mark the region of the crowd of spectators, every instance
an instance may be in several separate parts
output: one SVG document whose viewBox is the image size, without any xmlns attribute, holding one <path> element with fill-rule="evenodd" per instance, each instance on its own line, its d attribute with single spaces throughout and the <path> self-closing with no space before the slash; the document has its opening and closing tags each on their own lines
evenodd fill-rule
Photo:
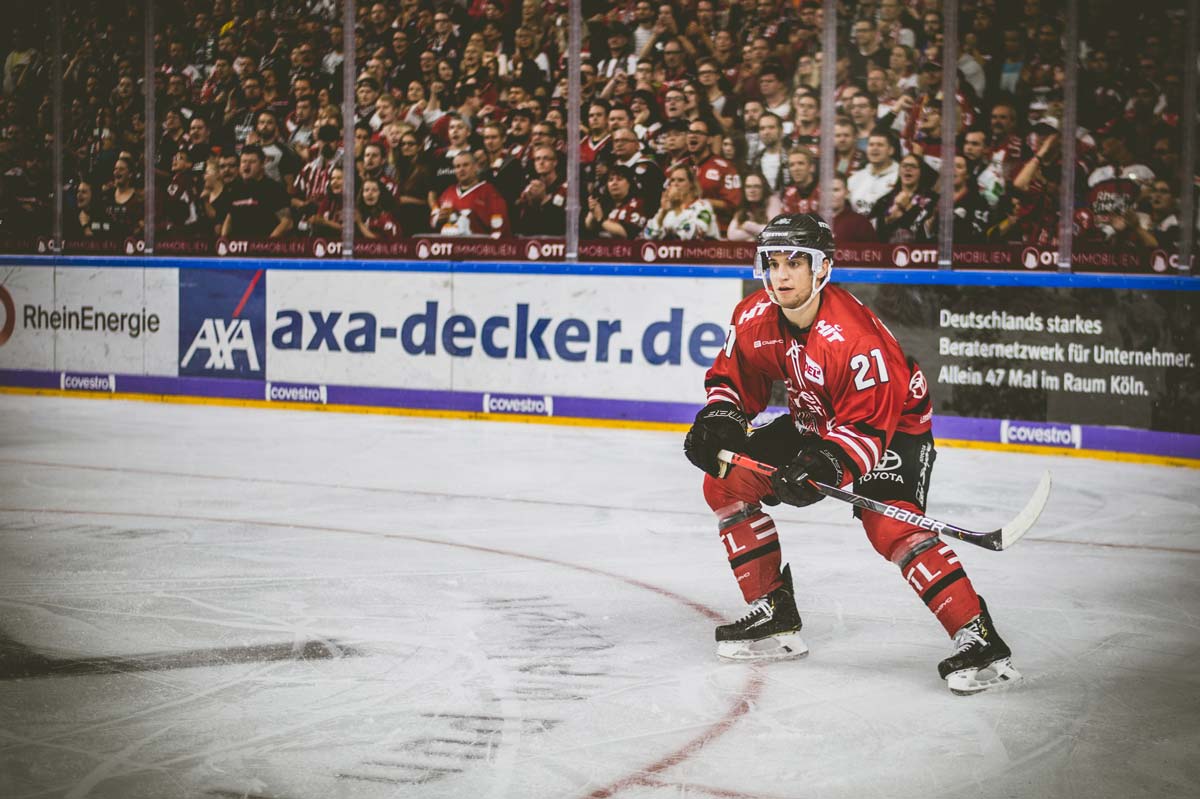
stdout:
<svg viewBox="0 0 1200 799">
<path fill-rule="evenodd" d="M 145 170 L 154 173 L 158 239 L 342 237 L 343 125 L 353 127 L 356 237 L 387 240 L 423 234 L 507 237 L 563 235 L 568 191 L 579 190 L 582 237 L 750 240 L 773 213 L 816 211 L 828 190 L 839 241 L 936 242 L 941 169 L 954 169 L 955 241 L 1055 245 L 1058 234 L 1064 75 L 1063 4 L 1042 0 L 960 0 L 958 27 L 958 94 L 947 104 L 941 96 L 944 40 L 940 0 L 844 0 L 840 2 L 834 107 L 821 108 L 822 7 L 813 0 L 585 0 L 581 131 L 567 130 L 567 4 L 540 0 L 384 0 L 358 3 L 353 99 L 344 103 L 342 9 L 335 0 L 187 0 L 155 5 L 155 74 L 144 80 L 141 0 L 94 0 L 64 4 L 64 237 L 125 239 L 142 235 Z M 1195 125 L 1181 118 L 1183 3 L 1092 1 L 1080 42 L 1075 240 L 1092 246 L 1173 247 L 1178 238 L 1179 153 Z M 17 19 L 1 52 L 4 72 L 0 113 L 0 237 L 49 231 L 53 196 L 50 29 L 33 14 Z M 819 186 L 821 119 L 834 117 L 834 185 Z M 951 108 L 957 133 L 954 165 L 942 165 L 942 115 Z M 155 91 L 155 128 L 147 132 L 143 96 Z M 567 175 L 567 148 L 579 147 L 581 174 Z M 155 137 L 155 163 L 144 164 L 145 136 Z"/>
</svg>

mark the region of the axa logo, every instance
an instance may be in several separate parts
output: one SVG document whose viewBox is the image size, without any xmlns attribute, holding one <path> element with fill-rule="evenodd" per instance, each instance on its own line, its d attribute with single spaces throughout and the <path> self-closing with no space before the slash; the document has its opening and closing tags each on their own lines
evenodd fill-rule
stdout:
<svg viewBox="0 0 1200 799">
<path fill-rule="evenodd" d="M 207 357 L 201 368 L 205 370 L 233 371 L 239 367 L 234 354 L 244 356 L 248 369 L 258 372 L 261 368 L 249 319 L 237 319 L 205 318 L 179 366 L 186 369 L 192 365 L 192 360 L 201 351 L 207 352 Z"/>
<path fill-rule="evenodd" d="M 2 286 L 0 286 L 0 304 L 3 308 L 4 318 L 0 330 L 0 346 L 3 346 L 9 339 L 14 331 L 16 316 L 15 305 L 11 296 L 7 290 Z"/>
<path fill-rule="evenodd" d="M 266 356 L 265 271 L 181 269 L 180 284 L 179 371 L 181 375 L 214 376 L 258 379 L 264 377 Z"/>
</svg>

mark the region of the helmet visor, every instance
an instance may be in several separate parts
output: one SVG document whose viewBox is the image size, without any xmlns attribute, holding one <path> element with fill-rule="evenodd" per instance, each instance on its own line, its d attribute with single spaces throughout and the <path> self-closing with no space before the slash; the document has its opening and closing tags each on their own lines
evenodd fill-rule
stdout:
<svg viewBox="0 0 1200 799">
<path fill-rule="evenodd" d="M 758 279 L 765 279 L 770 271 L 772 256 L 778 253 L 784 254 L 789 261 L 797 260 L 802 256 L 806 256 L 809 267 L 814 271 L 830 256 L 818 249 L 788 245 L 768 245 L 757 247 L 754 265 L 754 276 Z"/>
</svg>

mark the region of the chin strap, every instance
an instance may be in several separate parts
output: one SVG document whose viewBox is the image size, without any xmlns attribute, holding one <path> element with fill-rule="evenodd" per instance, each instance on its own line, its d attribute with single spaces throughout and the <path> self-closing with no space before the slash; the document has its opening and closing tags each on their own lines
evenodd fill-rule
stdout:
<svg viewBox="0 0 1200 799">
<path fill-rule="evenodd" d="M 832 264 L 825 272 L 824 277 L 820 279 L 814 274 L 812 278 L 812 288 L 809 299 L 795 311 L 801 311 L 808 307 L 813 301 L 817 299 L 820 293 L 829 281 L 832 270 Z M 770 278 L 768 273 L 764 273 L 761 278 L 769 298 L 774 304 L 779 305 L 778 300 L 770 284 Z"/>
</svg>

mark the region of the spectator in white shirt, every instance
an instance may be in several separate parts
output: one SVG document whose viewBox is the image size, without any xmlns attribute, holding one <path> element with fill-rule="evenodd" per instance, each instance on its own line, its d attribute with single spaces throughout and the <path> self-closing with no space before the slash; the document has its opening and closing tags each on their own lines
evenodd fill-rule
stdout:
<svg viewBox="0 0 1200 799">
<path fill-rule="evenodd" d="M 870 134 L 867 143 L 867 166 L 851 175 L 847 182 L 852 205 L 855 211 L 867 216 L 877 200 L 892 190 L 898 177 L 899 171 L 895 158 L 897 147 L 894 139 L 887 130 L 877 129 Z"/>
</svg>

